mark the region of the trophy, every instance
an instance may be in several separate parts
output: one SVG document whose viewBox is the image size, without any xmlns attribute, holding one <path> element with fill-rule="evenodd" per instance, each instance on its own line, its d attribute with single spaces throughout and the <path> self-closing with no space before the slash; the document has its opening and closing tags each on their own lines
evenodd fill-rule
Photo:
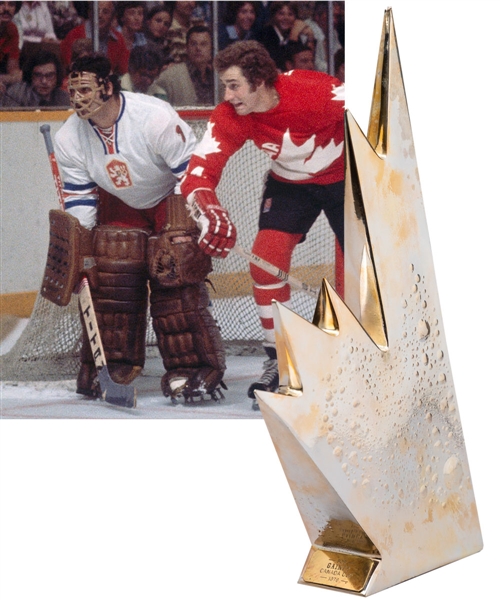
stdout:
<svg viewBox="0 0 500 600">
<path fill-rule="evenodd" d="M 322 285 L 312 324 L 278 303 L 273 306 L 280 379 L 279 393 L 257 392 L 259 405 L 312 544 L 299 582 L 366 596 L 469 555 L 482 549 L 482 538 L 447 349 L 392 14 L 390 8 L 385 12 L 367 137 L 347 110 L 345 121 L 346 192 L 345 199 L 345 296 L 343 300 L 325 280 Z"/>
</svg>

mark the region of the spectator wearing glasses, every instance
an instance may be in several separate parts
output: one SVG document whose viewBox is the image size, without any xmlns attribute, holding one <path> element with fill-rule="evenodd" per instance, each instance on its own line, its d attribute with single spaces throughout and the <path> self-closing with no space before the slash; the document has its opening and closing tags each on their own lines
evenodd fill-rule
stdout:
<svg viewBox="0 0 500 600">
<path fill-rule="evenodd" d="M 1 106 L 6 107 L 56 107 L 61 106 L 70 107 L 69 94 L 61 88 L 63 77 L 63 71 L 61 63 L 55 54 L 49 51 L 41 50 L 28 59 L 23 68 L 23 82 L 11 84 L 1 99 Z"/>
</svg>

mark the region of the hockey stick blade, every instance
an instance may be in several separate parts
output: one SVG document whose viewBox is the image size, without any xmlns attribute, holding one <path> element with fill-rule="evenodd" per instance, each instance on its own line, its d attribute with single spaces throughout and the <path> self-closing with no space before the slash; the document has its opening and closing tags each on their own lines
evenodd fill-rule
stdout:
<svg viewBox="0 0 500 600">
<path fill-rule="evenodd" d="M 133 386 L 118 384 L 112 380 L 107 366 L 105 365 L 98 370 L 98 378 L 102 393 L 102 400 L 113 405 L 128 408 L 136 408 L 136 390 Z"/>
</svg>

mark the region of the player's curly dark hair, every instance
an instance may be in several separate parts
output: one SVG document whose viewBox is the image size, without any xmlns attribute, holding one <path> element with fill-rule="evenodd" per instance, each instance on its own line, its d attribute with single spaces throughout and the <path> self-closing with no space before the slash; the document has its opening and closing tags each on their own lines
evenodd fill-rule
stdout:
<svg viewBox="0 0 500 600">
<path fill-rule="evenodd" d="M 243 75 L 253 88 L 262 83 L 267 87 L 273 87 L 278 77 L 278 70 L 275 63 L 263 45 L 256 41 L 249 40 L 236 42 L 230 45 L 216 55 L 214 64 L 217 71 L 222 72 L 233 66 L 239 67 Z"/>
<path fill-rule="evenodd" d="M 99 83 L 111 82 L 113 86 L 113 94 L 115 95 L 119 93 L 121 89 L 120 81 L 118 76 L 112 72 L 111 63 L 107 57 L 98 53 L 92 53 L 92 54 L 79 57 L 74 61 L 70 67 L 70 73 L 79 73 L 86 72 L 95 74 Z"/>
</svg>

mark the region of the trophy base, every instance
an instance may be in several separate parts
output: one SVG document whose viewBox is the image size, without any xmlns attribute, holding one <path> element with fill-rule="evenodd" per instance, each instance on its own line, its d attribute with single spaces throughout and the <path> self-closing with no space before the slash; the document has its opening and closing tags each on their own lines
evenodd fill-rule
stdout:
<svg viewBox="0 0 500 600">
<path fill-rule="evenodd" d="M 365 590 L 379 563 L 380 559 L 364 555 L 353 554 L 312 546 L 301 575 L 300 583 L 320 586 L 364 595 Z"/>
</svg>

